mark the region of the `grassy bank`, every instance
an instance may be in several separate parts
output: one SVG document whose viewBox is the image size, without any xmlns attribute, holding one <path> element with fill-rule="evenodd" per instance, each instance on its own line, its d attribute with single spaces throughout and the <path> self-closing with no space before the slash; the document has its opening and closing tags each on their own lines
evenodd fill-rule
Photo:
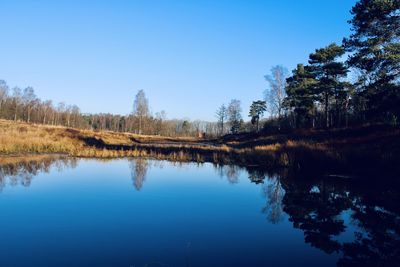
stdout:
<svg viewBox="0 0 400 267">
<path fill-rule="evenodd" d="M 220 139 L 172 138 L 153 136 L 136 135 L 131 133 L 99 132 L 61 127 L 47 126 L 0 120 L 0 153 L 2 157 L 25 154 L 42 154 L 46 153 L 63 154 L 79 157 L 95 157 L 102 158 L 125 157 L 148 157 L 180 161 L 189 161 L 223 163 L 233 163 L 243 165 L 255 165 L 272 168 L 277 167 L 290 167 L 294 169 L 346 169 L 372 167 L 389 168 L 398 169 L 400 146 L 400 131 L 386 126 L 369 126 L 357 128 L 326 131 L 322 130 L 306 131 L 299 131 L 283 134 L 268 135 L 264 134 L 246 134 L 226 136 Z"/>
</svg>

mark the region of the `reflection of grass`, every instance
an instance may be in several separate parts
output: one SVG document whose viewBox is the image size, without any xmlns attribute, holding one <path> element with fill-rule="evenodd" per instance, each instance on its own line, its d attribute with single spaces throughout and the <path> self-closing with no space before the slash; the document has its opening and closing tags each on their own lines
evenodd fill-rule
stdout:
<svg viewBox="0 0 400 267">
<path fill-rule="evenodd" d="M 33 155 L 29 154 L 27 155 L 5 156 L 0 156 L 0 166 L 4 165 L 13 164 L 28 163 L 33 162 L 37 162 L 49 160 L 54 160 L 62 158 L 60 154 L 59 156 L 55 155 L 43 154 Z"/>
<path fill-rule="evenodd" d="M 267 166 L 288 166 L 298 168 L 314 167 L 335 168 L 340 165 L 348 165 L 353 164 L 361 166 L 367 164 L 392 164 L 397 161 L 400 150 L 400 134 L 399 130 L 376 126 L 345 130 L 321 131 L 312 130 L 276 135 L 263 135 L 247 134 L 228 136 L 218 140 L 207 140 L 192 138 L 170 138 L 158 136 L 145 136 L 128 133 L 100 132 L 52 126 L 46 126 L 0 120 L 0 155 L 55 153 L 81 157 L 113 158 L 118 157 L 149 157 L 179 161 L 187 161 L 248 164 Z"/>
</svg>

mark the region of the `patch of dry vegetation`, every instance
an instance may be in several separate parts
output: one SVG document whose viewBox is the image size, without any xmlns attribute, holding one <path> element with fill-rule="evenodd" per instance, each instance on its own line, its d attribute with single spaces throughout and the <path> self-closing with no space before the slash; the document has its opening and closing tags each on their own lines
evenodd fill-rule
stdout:
<svg viewBox="0 0 400 267">
<path fill-rule="evenodd" d="M 70 153 L 75 150 L 80 148 L 83 144 L 77 140 L 66 134 L 66 128 L 56 127 L 32 125 L 24 123 L 16 123 L 4 120 L 0 120 L 0 153 L 4 155 L 22 154 L 31 153 Z"/>
<path fill-rule="evenodd" d="M 4 155 L 8 155 L 32 153 L 58 153 L 76 156 L 84 155 L 99 156 L 103 155 L 112 156 L 117 156 L 126 155 L 127 151 L 123 152 L 123 150 L 133 150 L 139 147 L 161 146 L 188 147 L 198 141 L 196 138 L 167 138 L 156 136 L 137 135 L 129 133 L 120 133 L 107 131 L 99 132 L 88 130 L 82 130 L 58 126 L 53 126 L 30 124 L 23 122 L 16 122 L 4 120 L 0 120 L 0 154 Z M 116 150 L 114 151 L 104 151 L 103 147 L 109 150 Z"/>
<path fill-rule="evenodd" d="M 251 134 L 226 137 L 220 140 L 206 140 L 194 138 L 170 138 L 159 136 L 136 135 L 131 133 L 101 132 L 68 128 L 30 124 L 19 122 L 0 120 L 0 155 L 41 154 L 45 153 L 58 154 L 80 157 L 112 158 L 121 157 L 148 157 L 178 161 L 189 161 L 223 163 L 232 163 L 246 165 L 258 165 L 268 167 L 284 166 L 301 169 L 325 167 L 336 168 L 340 165 L 346 166 L 384 163 L 388 165 L 397 161 L 400 150 L 400 130 L 376 130 L 369 132 L 365 130 L 341 131 L 315 131 L 299 132 L 283 135 L 261 135 L 255 136 Z"/>
</svg>

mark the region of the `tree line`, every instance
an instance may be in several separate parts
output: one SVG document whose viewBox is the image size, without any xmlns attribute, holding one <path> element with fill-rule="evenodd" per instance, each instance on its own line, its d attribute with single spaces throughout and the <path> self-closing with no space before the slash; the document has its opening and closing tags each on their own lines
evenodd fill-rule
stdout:
<svg viewBox="0 0 400 267">
<path fill-rule="evenodd" d="M 77 105 L 68 105 L 63 102 L 56 105 L 50 100 L 42 100 L 36 95 L 33 87 L 27 87 L 24 89 L 17 87 L 10 88 L 5 81 L 0 80 L 0 118 L 10 120 L 58 126 L 62 126 L 103 131 L 130 132 L 140 134 L 146 134 L 170 136 L 202 136 L 204 135 L 213 136 L 217 135 L 217 124 L 215 123 L 196 120 L 191 122 L 187 119 L 167 119 L 165 111 L 158 112 L 151 114 L 147 98 L 144 91 L 140 89 L 135 98 L 132 113 L 127 115 L 120 115 L 107 113 L 89 114 L 82 113 Z"/>
<path fill-rule="evenodd" d="M 341 44 L 332 43 L 311 53 L 307 64 L 299 64 L 288 76 L 288 71 L 282 66 L 276 66 L 271 69 L 271 74 L 264 76 L 270 87 L 264 92 L 266 99 L 254 101 L 250 108 L 249 116 L 254 130 L 258 130 L 260 117 L 267 110 L 271 117 L 265 121 L 264 129 L 299 128 L 321 128 L 344 127 L 367 123 L 389 123 L 393 125 L 398 125 L 400 114 L 400 0 L 359 0 L 351 10 L 352 17 L 350 22 L 352 34 L 344 39 Z M 227 133 L 223 123 L 229 124 L 231 134 L 235 132 L 242 127 L 237 126 L 237 120 L 231 116 L 229 110 L 221 106 L 216 113 L 221 133 Z"/>
<path fill-rule="evenodd" d="M 38 98 L 35 93 L 33 87 L 26 87 L 24 90 L 19 87 L 13 87 L 11 90 L 5 81 L 0 80 L 0 118 L 17 121 L 22 121 L 46 124 L 55 125 L 63 125 L 73 127 L 83 127 L 84 121 L 79 108 L 75 105 L 67 105 L 62 102 L 56 106 L 49 100 L 43 101 Z"/>
<path fill-rule="evenodd" d="M 264 76 L 270 87 L 264 92 L 264 99 L 253 101 L 248 114 L 250 121 L 246 123 L 242 115 L 241 100 L 233 99 L 227 104 L 221 105 L 216 112 L 217 122 L 191 121 L 187 119 L 175 120 L 167 119 L 165 111 L 151 113 L 148 100 L 143 90 L 138 91 L 134 100 L 133 113 L 126 115 L 118 115 L 105 113 L 93 114 L 83 114 L 76 105 L 54 104 L 50 100 L 43 101 L 37 97 L 32 86 L 22 89 L 18 87 L 9 88 L 5 81 L 0 81 L 0 118 L 11 120 L 97 130 L 106 130 L 170 136 L 215 136 L 224 134 L 273 129 L 278 130 L 300 128 L 321 128 L 344 127 L 366 123 L 387 123 L 398 125 L 400 114 L 400 0 L 359 0 L 351 10 L 352 17 L 350 22 L 352 35 L 343 39 L 341 44 L 332 43 L 311 53 L 307 64 L 299 63 L 290 75 L 284 66 L 274 66 L 269 75 Z M 268 119 L 261 119 L 266 111 L 270 115 Z"/>
</svg>

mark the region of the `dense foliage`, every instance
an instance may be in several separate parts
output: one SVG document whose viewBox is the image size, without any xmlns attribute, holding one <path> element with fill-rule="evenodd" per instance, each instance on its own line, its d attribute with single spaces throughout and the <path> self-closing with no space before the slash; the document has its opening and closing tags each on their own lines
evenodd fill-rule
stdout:
<svg viewBox="0 0 400 267">
<path fill-rule="evenodd" d="M 339 127 L 368 122 L 379 122 L 397 124 L 400 114 L 400 0 L 361 0 L 350 10 L 353 17 L 349 22 L 352 26 L 352 33 L 350 37 L 344 39 L 342 45 L 332 44 L 317 50 L 309 56 L 309 65 L 304 66 L 300 64 L 287 79 L 285 104 L 286 110 L 285 117 L 293 127 Z M 347 59 L 343 56 L 347 55 Z"/>
</svg>

